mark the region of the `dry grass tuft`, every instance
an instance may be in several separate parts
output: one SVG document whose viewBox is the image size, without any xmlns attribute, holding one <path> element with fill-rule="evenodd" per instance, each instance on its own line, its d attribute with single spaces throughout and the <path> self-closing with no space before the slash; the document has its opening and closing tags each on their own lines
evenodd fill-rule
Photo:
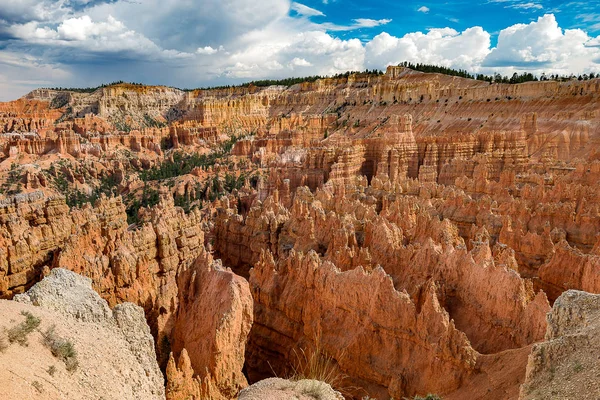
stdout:
<svg viewBox="0 0 600 400">
<path fill-rule="evenodd" d="M 307 351 L 303 349 L 294 352 L 296 360 L 292 367 L 293 373 L 291 379 L 296 380 L 311 379 L 321 381 L 327 383 L 334 388 L 341 386 L 346 376 L 342 374 L 336 361 L 333 357 L 324 352 L 318 344 L 315 349 L 311 351 Z"/>
<path fill-rule="evenodd" d="M 43 393 L 43 387 L 41 383 L 37 381 L 33 381 L 35 382 L 32 382 L 32 386 L 35 388 L 38 393 Z"/>
<path fill-rule="evenodd" d="M 290 380 L 298 381 L 306 379 L 324 382 L 345 396 L 350 396 L 357 388 L 344 386 L 344 382 L 348 377 L 341 370 L 336 359 L 331 355 L 327 353 L 323 347 L 320 335 L 317 335 L 313 341 L 315 345 L 312 350 L 302 349 L 293 351 L 295 359 L 291 366 L 292 373 Z M 307 389 L 312 393 L 304 393 L 316 399 L 321 399 L 321 392 L 324 390 L 323 385 L 315 385 Z M 343 354 L 339 357 L 343 358 Z"/>
<path fill-rule="evenodd" d="M 314 380 L 304 386 L 302 390 L 302 394 L 306 396 L 311 397 L 316 400 L 321 400 L 326 393 L 326 388 L 325 383 L 318 381 Z"/>
<path fill-rule="evenodd" d="M 6 335 L 5 331 L 1 331 L 0 334 L 0 352 L 4 352 L 9 346 L 8 340 Z"/>
<path fill-rule="evenodd" d="M 27 319 L 18 325 L 9 329 L 7 332 L 9 343 L 18 343 L 23 346 L 28 346 L 28 335 L 34 331 L 41 324 L 41 320 L 30 313 L 30 312 L 24 311 L 21 314 Z"/>
<path fill-rule="evenodd" d="M 72 342 L 57 335 L 55 331 L 55 326 L 52 326 L 43 333 L 44 343 L 51 351 L 54 356 L 61 359 L 65 363 L 67 371 L 75 371 L 79 366 L 77 357 L 77 353 Z"/>
</svg>

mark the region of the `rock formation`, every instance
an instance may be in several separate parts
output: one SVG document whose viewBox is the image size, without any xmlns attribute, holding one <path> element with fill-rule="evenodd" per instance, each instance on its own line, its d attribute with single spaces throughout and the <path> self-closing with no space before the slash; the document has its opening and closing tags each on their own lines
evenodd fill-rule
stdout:
<svg viewBox="0 0 600 400">
<path fill-rule="evenodd" d="M 283 400 L 293 398 L 300 400 L 308 400 L 318 398 L 324 400 L 342 400 L 343 396 L 339 392 L 335 392 L 330 386 L 323 382 L 312 380 L 302 380 L 294 382 L 278 378 L 270 378 L 257 383 L 243 390 L 239 396 L 239 400 Z"/>
<path fill-rule="evenodd" d="M 527 367 L 527 378 L 521 389 L 520 399 L 551 398 L 574 399 L 584 397 L 596 397 L 600 395 L 600 384 L 597 378 L 600 372 L 600 296 L 578 291 L 571 290 L 562 294 L 556 301 L 551 312 L 548 316 L 548 326 L 545 342 L 534 345 Z"/>
<path fill-rule="evenodd" d="M 24 318 L 21 314 L 28 313 L 41 321 L 39 327 L 28 335 L 27 346 L 13 343 L 0 353 L 3 368 L 0 374 L 4 398 L 13 399 L 26 397 L 52 399 L 96 399 L 101 397 L 107 399 L 164 399 L 163 377 L 157 364 L 153 339 L 141 308 L 130 303 L 119 304 L 111 310 L 106 302 L 92 289 L 90 280 L 63 269 L 54 269 L 50 275 L 25 293 L 15 297 L 15 301 L 0 300 L 0 311 L 4 336 L 19 321 Z M 43 343 L 56 336 L 71 344 L 76 353 L 76 365 L 72 367 L 65 363 Z"/>
</svg>

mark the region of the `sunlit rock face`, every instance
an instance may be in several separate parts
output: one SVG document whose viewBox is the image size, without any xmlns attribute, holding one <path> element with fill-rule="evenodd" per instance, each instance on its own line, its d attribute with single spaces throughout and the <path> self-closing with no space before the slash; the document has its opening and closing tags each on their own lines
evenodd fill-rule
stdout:
<svg viewBox="0 0 600 400">
<path fill-rule="evenodd" d="M 298 355 L 319 350 L 331 358 L 343 382 L 334 389 L 349 397 L 399 398 L 436 393 L 447 399 L 501 399 L 536 396 L 520 387 L 527 377 L 527 388 L 539 387 L 550 367 L 540 356 L 541 348 L 553 348 L 561 336 L 547 334 L 558 319 L 547 322 L 546 314 L 560 312 L 567 289 L 600 294 L 600 152 L 600 81 L 534 82 L 516 85 L 498 84 L 390 67 L 385 75 L 358 74 L 289 86 L 247 87 L 183 92 L 172 88 L 119 84 L 84 93 L 38 90 L 17 101 L 0 104 L 0 296 L 7 299 L 24 292 L 58 266 L 91 278 L 94 289 L 112 306 L 126 301 L 142 306 L 154 337 L 159 364 L 166 376 L 166 396 L 171 399 L 198 398 L 233 399 L 247 385 L 271 376 L 287 377 L 296 366 Z M 74 190 L 87 196 L 103 191 L 89 203 L 73 201 Z"/>
</svg>

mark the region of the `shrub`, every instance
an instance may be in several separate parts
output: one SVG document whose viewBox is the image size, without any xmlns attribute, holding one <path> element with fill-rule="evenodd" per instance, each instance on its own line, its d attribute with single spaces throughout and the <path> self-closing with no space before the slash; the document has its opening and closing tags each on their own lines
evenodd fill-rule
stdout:
<svg viewBox="0 0 600 400">
<path fill-rule="evenodd" d="M 54 376 L 54 375 L 56 372 L 56 367 L 54 365 L 50 366 L 47 370 L 47 372 L 50 376 Z"/>
<path fill-rule="evenodd" d="M 9 346 L 7 338 L 5 332 L 0 332 L 0 352 L 4 352 L 8 347 Z"/>
<path fill-rule="evenodd" d="M 43 335 L 44 343 L 51 351 L 54 356 L 62 360 L 65 364 L 68 371 L 73 371 L 77 369 L 78 365 L 77 353 L 72 342 L 59 336 L 55 331 L 55 326 L 50 326 Z"/>
<path fill-rule="evenodd" d="M 294 351 L 296 360 L 292 365 L 292 373 L 291 380 L 296 380 L 311 379 L 327 383 L 333 388 L 343 393 L 344 389 L 342 386 L 343 382 L 346 377 L 340 370 L 336 360 L 330 355 L 326 353 L 321 344 L 320 335 L 315 340 L 315 347 L 311 352 L 301 348 L 299 352 Z"/>
<path fill-rule="evenodd" d="M 415 395 L 414 400 L 441 400 L 443 399 L 439 396 L 434 394 L 428 394 L 424 397 L 416 396 Z"/>
<path fill-rule="evenodd" d="M 316 400 L 321 400 L 326 394 L 326 387 L 324 383 L 319 381 L 311 381 L 305 385 L 302 389 L 302 394 L 308 397 L 310 397 Z"/>
<path fill-rule="evenodd" d="M 18 343 L 23 346 L 27 346 L 28 344 L 27 338 L 29 334 L 33 332 L 40 324 L 41 320 L 33 315 L 30 312 L 24 311 L 21 314 L 27 319 L 18 325 L 12 328 L 7 331 L 8 339 L 10 343 Z"/>
<path fill-rule="evenodd" d="M 35 382 L 32 382 L 32 386 L 36 389 L 38 393 L 42 393 L 43 391 L 43 387 L 41 383 L 37 381 L 33 381 Z"/>
</svg>

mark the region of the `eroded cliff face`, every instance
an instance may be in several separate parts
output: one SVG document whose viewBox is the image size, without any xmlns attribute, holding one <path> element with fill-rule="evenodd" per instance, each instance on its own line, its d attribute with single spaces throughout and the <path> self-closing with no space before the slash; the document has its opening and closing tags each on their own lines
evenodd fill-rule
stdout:
<svg viewBox="0 0 600 400">
<path fill-rule="evenodd" d="M 248 358 L 249 368 L 256 373 L 268 370 L 261 360 L 271 360 L 273 367 L 280 370 L 293 361 L 292 349 L 297 352 L 318 346 L 325 352 L 333 355 L 343 373 L 348 374 L 346 385 L 359 387 L 376 397 L 397 397 L 407 393 L 421 393 L 433 391 L 446 393 L 456 389 L 475 367 L 477 353 L 470 347 L 467 337 L 457 330 L 437 300 L 435 284 L 429 283 L 423 290 L 420 298 L 414 304 L 407 292 L 396 292 L 390 277 L 380 268 L 367 273 L 361 267 L 341 273 L 331 262 L 322 262 L 314 251 L 304 255 L 292 251 L 288 258 L 282 259 L 276 265 L 271 254 L 267 252 L 252 271 L 250 281 L 257 306 L 255 326 L 249 343 Z"/>
<path fill-rule="evenodd" d="M 157 354 L 167 374 L 167 397 L 231 399 L 250 381 L 290 372 L 299 352 L 324 351 L 345 377 L 344 388 L 353 397 L 400 398 L 434 391 L 446 398 L 515 399 L 524 380 L 529 351 L 545 338 L 549 308 L 568 288 L 599 294 L 600 174 L 600 81 L 538 82 L 516 85 L 495 84 L 392 67 L 383 76 L 360 74 L 285 87 L 249 87 L 183 92 L 177 89 L 120 84 L 85 93 L 39 90 L 18 101 L 0 105 L 2 194 L 0 209 L 0 296 L 8 298 L 27 289 L 55 266 L 70 269 L 91 278 L 95 289 L 112 305 L 129 300 L 143 307 L 157 344 Z M 100 192 L 115 195 L 84 206 Z"/>
<path fill-rule="evenodd" d="M 597 377 L 600 370 L 598 355 L 600 343 L 599 337 L 600 296 L 578 291 L 571 290 L 562 294 L 555 303 L 552 312 L 548 314 L 548 327 L 545 341 L 534 346 L 529 358 L 526 381 L 521 390 L 519 399 L 550 398 L 577 398 L 583 396 L 599 396 L 600 388 Z"/>
<path fill-rule="evenodd" d="M 125 210 L 120 198 L 102 198 L 94 205 L 70 211 L 62 198 L 46 198 L 39 193 L 18 197 L 3 205 L 3 252 L 2 297 L 8 297 L 22 292 L 54 268 L 65 268 L 91 278 L 95 290 L 113 306 L 127 301 L 142 306 L 156 340 L 158 360 L 165 366 L 171 352 L 175 358 L 186 348 L 191 349 L 182 356 L 191 363 L 191 370 L 198 379 L 209 382 L 215 397 L 230 398 L 247 384 L 242 372 L 245 344 L 252 320 L 252 304 L 248 283 L 215 263 L 204 247 L 204 239 L 198 211 L 187 215 L 181 210 L 174 207 L 172 200 L 166 200 L 147 214 L 144 224 L 136 229 L 128 229 Z M 190 319 L 194 320 L 211 311 L 215 320 L 190 324 Z"/>
</svg>

